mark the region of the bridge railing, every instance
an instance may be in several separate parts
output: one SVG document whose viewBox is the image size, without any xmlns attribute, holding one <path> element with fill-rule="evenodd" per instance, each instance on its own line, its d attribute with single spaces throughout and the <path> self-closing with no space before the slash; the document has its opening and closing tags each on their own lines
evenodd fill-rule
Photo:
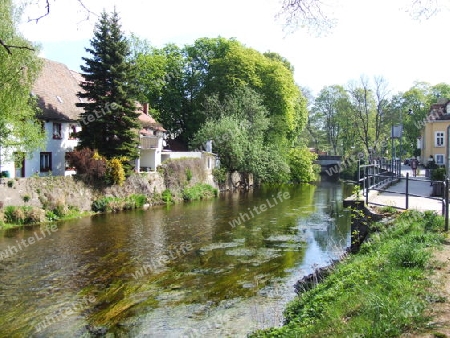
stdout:
<svg viewBox="0 0 450 338">
<path fill-rule="evenodd" d="M 383 205 L 375 203 L 369 201 L 369 194 L 370 190 L 374 190 L 385 193 L 392 193 L 406 196 L 405 197 L 405 208 L 395 207 L 396 208 L 405 210 L 409 209 L 409 197 L 419 197 L 443 202 L 442 203 L 442 214 L 445 219 L 445 231 L 448 231 L 449 227 L 449 213 L 450 185 L 448 177 L 445 181 L 433 181 L 425 179 L 418 179 L 410 178 L 408 172 L 405 177 L 401 177 L 401 164 L 398 160 L 392 163 L 375 163 L 365 165 L 361 165 L 358 160 L 358 183 L 362 189 L 366 205 L 372 204 L 381 206 L 385 206 Z M 420 195 L 410 193 L 409 188 L 410 181 L 414 181 L 429 182 L 433 184 L 443 184 L 443 193 L 441 197 Z M 405 180 L 405 192 L 388 190 L 388 187 L 395 183 L 399 182 L 401 180 Z"/>
</svg>

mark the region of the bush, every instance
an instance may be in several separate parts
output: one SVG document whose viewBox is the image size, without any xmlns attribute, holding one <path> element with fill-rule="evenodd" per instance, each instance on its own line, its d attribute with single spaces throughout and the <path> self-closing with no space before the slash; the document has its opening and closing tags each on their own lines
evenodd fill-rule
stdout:
<svg viewBox="0 0 450 338">
<path fill-rule="evenodd" d="M 45 211 L 41 209 L 36 207 L 24 206 L 19 207 L 13 206 L 9 206 L 5 208 L 4 215 L 4 220 L 6 223 L 17 224 L 27 224 L 43 222 L 46 220 L 46 216 Z"/>
<path fill-rule="evenodd" d="M 135 209 L 136 208 L 142 208 L 147 202 L 147 196 L 142 194 L 134 194 L 130 196 L 130 199 L 133 200 Z"/>
<path fill-rule="evenodd" d="M 92 211 L 97 212 L 115 212 L 123 210 L 129 210 L 133 209 L 140 208 L 147 202 L 147 197 L 142 194 L 134 194 L 124 198 L 118 197 L 102 197 L 98 199 L 93 202 L 91 207 Z"/>
<path fill-rule="evenodd" d="M 67 160 L 70 167 L 74 167 L 79 175 L 83 175 L 90 181 L 104 177 L 106 172 L 106 160 L 102 157 L 98 155 L 98 153 L 88 148 L 82 148 L 84 149 L 76 150 L 67 154 Z"/>
<path fill-rule="evenodd" d="M 221 168 L 214 168 L 212 172 L 214 178 L 219 185 L 220 183 L 220 185 L 225 183 L 227 178 L 227 169 L 223 167 L 219 167 Z"/>
<path fill-rule="evenodd" d="M 124 167 L 122 162 L 126 161 L 126 159 L 124 158 L 114 158 L 106 162 L 108 163 L 107 164 L 106 177 L 108 183 L 116 184 L 118 185 L 122 185 L 125 181 L 126 177 Z"/>
<path fill-rule="evenodd" d="M 183 199 L 188 201 L 199 200 L 214 197 L 218 195 L 218 191 L 215 188 L 208 184 L 202 184 L 201 183 L 194 185 L 195 186 L 185 188 L 182 193 L 183 195 Z"/>
<path fill-rule="evenodd" d="M 92 211 L 97 212 L 106 212 L 109 204 L 111 202 L 112 198 L 113 197 L 101 197 L 93 202 L 91 207 Z"/>
<path fill-rule="evenodd" d="M 313 153 L 306 147 L 300 148 L 294 148 L 290 150 L 289 155 L 289 163 L 291 176 L 291 180 L 296 183 L 305 182 L 310 182 L 315 180 L 317 172 L 316 167 L 313 162 L 317 158 L 317 154 Z"/>
<path fill-rule="evenodd" d="M 163 191 L 161 196 L 163 201 L 168 204 L 172 203 L 173 201 L 173 199 L 171 191 L 168 189 L 167 189 Z"/>
</svg>

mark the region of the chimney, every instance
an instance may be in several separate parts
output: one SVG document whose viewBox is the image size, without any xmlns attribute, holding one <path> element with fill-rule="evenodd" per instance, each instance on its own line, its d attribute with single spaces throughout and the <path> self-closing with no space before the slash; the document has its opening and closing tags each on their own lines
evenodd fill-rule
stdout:
<svg viewBox="0 0 450 338">
<path fill-rule="evenodd" d="M 149 105 L 148 103 L 145 103 L 142 105 L 143 109 L 143 113 L 146 115 L 148 115 L 148 111 Z"/>
</svg>

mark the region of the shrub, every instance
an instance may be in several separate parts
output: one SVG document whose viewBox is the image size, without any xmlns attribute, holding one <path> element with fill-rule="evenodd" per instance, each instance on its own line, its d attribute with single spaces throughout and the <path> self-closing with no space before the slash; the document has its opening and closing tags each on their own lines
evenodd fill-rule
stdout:
<svg viewBox="0 0 450 338">
<path fill-rule="evenodd" d="M 313 153 L 306 147 L 300 148 L 292 148 L 289 153 L 289 163 L 291 176 L 291 180 L 296 183 L 305 182 L 310 182 L 315 180 L 316 178 L 317 171 L 314 164 L 314 160 L 317 158 L 317 154 Z"/>
<path fill-rule="evenodd" d="M 95 212 L 111 212 L 111 211 L 115 212 L 123 210 L 129 210 L 133 209 L 140 208 L 147 202 L 147 197 L 142 194 L 134 194 L 124 198 L 120 197 L 102 197 L 96 200 L 92 204 L 91 209 Z"/>
<path fill-rule="evenodd" d="M 110 183 L 119 185 L 123 185 L 126 179 L 124 167 L 122 162 L 126 160 L 127 159 L 114 158 L 108 161 L 107 160 L 107 165 L 106 178 L 109 184 Z"/>
<path fill-rule="evenodd" d="M 172 203 L 173 201 L 171 190 L 167 189 L 163 191 L 161 196 L 163 201 L 168 204 Z"/>
<path fill-rule="evenodd" d="M 24 202 L 25 203 L 29 202 L 31 198 L 29 195 L 24 195 L 22 198 Z"/>
<path fill-rule="evenodd" d="M 106 212 L 108 207 L 108 205 L 112 199 L 112 197 L 101 197 L 93 202 L 91 207 L 92 211 L 97 212 Z"/>
<path fill-rule="evenodd" d="M 87 179 L 91 181 L 105 176 L 106 170 L 106 160 L 102 157 L 98 155 L 98 153 L 88 148 L 82 148 L 84 149 L 76 150 L 67 154 L 67 160 L 70 167 L 74 167 L 79 175 L 84 175 Z"/>
<path fill-rule="evenodd" d="M 212 172 L 214 178 L 218 184 L 223 184 L 226 182 L 227 176 L 227 169 L 223 167 L 219 167 L 221 168 L 214 168 Z"/>
<path fill-rule="evenodd" d="M 40 223 L 46 221 L 46 214 L 44 210 L 36 207 L 32 207 L 27 213 L 27 220 L 31 223 Z"/>
<path fill-rule="evenodd" d="M 188 201 L 199 200 L 214 197 L 218 195 L 218 191 L 215 188 L 208 184 L 204 184 L 200 183 L 195 185 L 194 186 L 185 188 L 182 193 L 183 195 L 183 199 Z"/>
<path fill-rule="evenodd" d="M 142 208 L 147 202 L 147 196 L 143 194 L 134 194 L 130 196 L 130 199 L 133 200 L 135 209 L 136 208 Z"/>
<path fill-rule="evenodd" d="M 193 175 L 191 170 L 190 168 L 186 168 L 185 173 L 186 173 L 186 177 L 188 184 L 191 180 Z"/>
</svg>

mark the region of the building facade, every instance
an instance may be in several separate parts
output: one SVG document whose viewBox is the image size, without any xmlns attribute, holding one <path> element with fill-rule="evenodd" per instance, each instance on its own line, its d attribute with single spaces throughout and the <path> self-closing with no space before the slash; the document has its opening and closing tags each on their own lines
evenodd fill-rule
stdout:
<svg viewBox="0 0 450 338">
<path fill-rule="evenodd" d="M 421 155 L 420 162 L 426 165 L 430 159 L 433 159 L 437 165 L 446 165 L 446 160 L 448 144 L 448 129 L 450 125 L 450 99 L 441 99 L 436 103 L 431 106 L 429 115 L 427 117 L 423 122 L 423 126 L 421 136 L 418 141 L 418 145 L 421 150 Z"/>
</svg>

